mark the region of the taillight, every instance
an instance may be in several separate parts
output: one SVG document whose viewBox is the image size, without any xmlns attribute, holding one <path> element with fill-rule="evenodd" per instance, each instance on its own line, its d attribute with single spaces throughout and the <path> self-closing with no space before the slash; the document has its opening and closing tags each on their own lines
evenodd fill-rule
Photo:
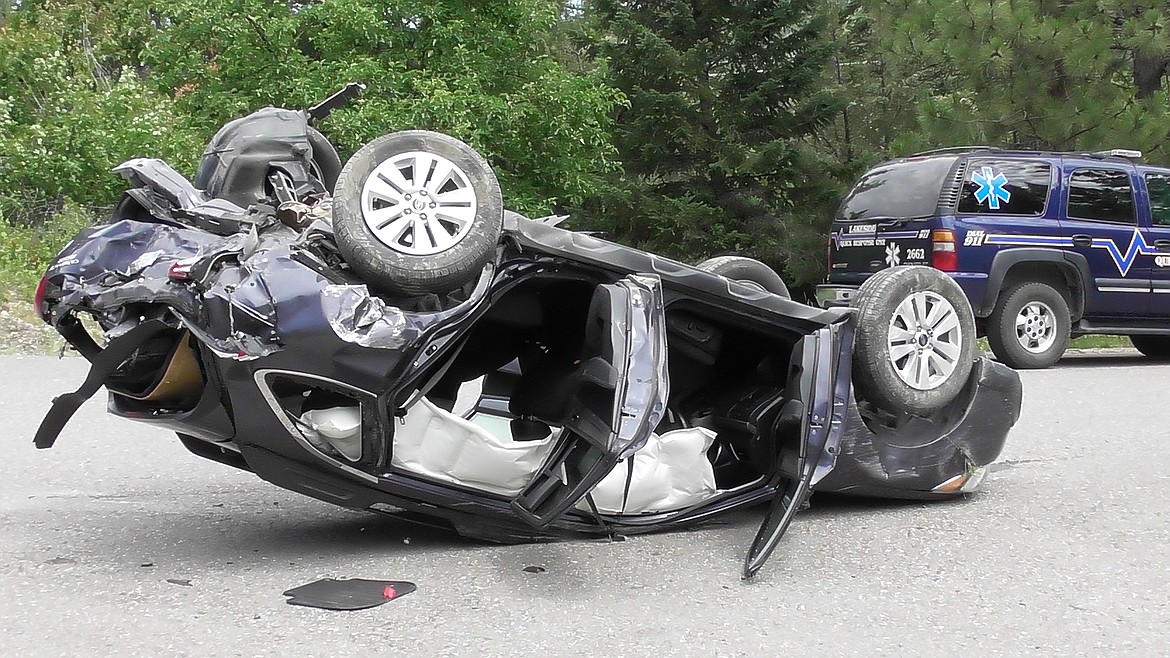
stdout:
<svg viewBox="0 0 1170 658">
<path fill-rule="evenodd" d="M 958 257 L 954 232 L 947 229 L 936 229 L 931 232 L 932 248 L 932 266 L 942 271 L 949 272 L 954 272 L 958 270 Z"/>
<path fill-rule="evenodd" d="M 44 319 L 47 315 L 44 305 L 46 289 L 48 281 L 47 275 L 44 275 L 40 281 L 34 294 L 33 304 L 36 315 Z"/>
</svg>

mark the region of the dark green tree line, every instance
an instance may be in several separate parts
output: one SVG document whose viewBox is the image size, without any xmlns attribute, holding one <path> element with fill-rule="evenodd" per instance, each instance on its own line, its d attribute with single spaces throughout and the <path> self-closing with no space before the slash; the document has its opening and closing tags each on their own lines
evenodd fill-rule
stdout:
<svg viewBox="0 0 1170 658">
<path fill-rule="evenodd" d="M 833 164 L 816 145 L 814 136 L 832 122 L 844 102 L 834 90 L 823 85 L 823 71 L 832 54 L 821 3 L 803 0 L 770 0 L 723 2 L 716 0 L 655 0 L 630 2 L 599 0 L 587 5 L 599 55 L 608 61 L 611 82 L 625 94 L 629 103 L 616 111 L 614 140 L 624 169 L 604 195 L 595 198 L 582 210 L 589 224 L 604 227 L 621 239 L 682 258 L 730 252 L 750 252 L 781 270 L 792 255 L 784 236 L 816 223 L 836 203 Z"/>
<path fill-rule="evenodd" d="M 132 156 L 161 156 L 190 174 L 204 142 L 221 122 L 267 104 L 306 106 L 352 79 L 368 83 L 366 97 L 322 126 L 346 153 L 383 132 L 416 127 L 446 131 L 471 143 L 495 165 L 510 207 L 533 214 L 571 208 L 578 226 L 690 261 L 732 251 L 756 255 L 802 285 L 823 277 L 824 235 L 839 197 L 861 170 L 882 159 L 945 146 L 976 144 L 1067 150 L 1138 147 L 1155 163 L 1170 163 L 1170 35 L 1170 7 L 1151 0 L 312 0 L 27 0 L 1 3 L 0 24 L 0 226 L 36 225 L 64 205 L 109 206 L 122 188 L 109 167 Z"/>
</svg>

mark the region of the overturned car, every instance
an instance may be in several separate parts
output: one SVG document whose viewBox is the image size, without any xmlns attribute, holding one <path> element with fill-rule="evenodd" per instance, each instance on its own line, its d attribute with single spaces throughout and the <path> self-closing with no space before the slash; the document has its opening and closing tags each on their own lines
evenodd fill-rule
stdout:
<svg viewBox="0 0 1170 658">
<path fill-rule="evenodd" d="M 768 503 L 764 521 L 745 559 L 744 577 L 756 574 L 813 490 L 891 497 L 940 498 L 974 490 L 1000 451 L 1021 407 L 1021 384 L 1013 370 L 975 355 L 973 316 L 955 282 L 929 267 L 890 268 L 867 280 L 852 308 L 823 310 L 793 302 L 776 273 L 752 259 L 728 256 L 691 266 L 557 226 L 562 218 L 529 219 L 506 210 L 489 164 L 464 143 L 437 133 L 407 130 L 368 143 L 342 167 L 334 147 L 310 125 L 357 91 L 352 86 L 307 112 L 268 108 L 228 124 L 213 139 L 192 182 L 159 160 L 139 159 L 116 168 L 131 184 L 110 223 L 83 231 L 51 264 L 36 294 L 36 308 L 93 367 L 79 390 L 56 398 L 34 441 L 49 448 L 79 404 L 105 385 L 110 413 L 171 430 L 195 454 L 251 471 L 271 483 L 332 503 L 448 526 L 467 536 L 510 543 L 564 535 L 630 534 L 690 525 L 747 505 Z"/>
</svg>

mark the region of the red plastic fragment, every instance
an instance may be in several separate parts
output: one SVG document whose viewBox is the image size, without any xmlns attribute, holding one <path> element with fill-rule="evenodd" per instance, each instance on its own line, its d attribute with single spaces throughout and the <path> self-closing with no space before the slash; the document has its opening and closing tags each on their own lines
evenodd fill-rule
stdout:
<svg viewBox="0 0 1170 658">
<path fill-rule="evenodd" d="M 184 261 L 176 261 L 169 267 L 168 276 L 171 280 L 182 281 L 187 281 L 190 277 L 192 263 Z"/>
<path fill-rule="evenodd" d="M 397 592 L 393 586 L 387 586 L 383 589 L 383 597 L 387 600 L 392 600 L 397 596 Z"/>
</svg>

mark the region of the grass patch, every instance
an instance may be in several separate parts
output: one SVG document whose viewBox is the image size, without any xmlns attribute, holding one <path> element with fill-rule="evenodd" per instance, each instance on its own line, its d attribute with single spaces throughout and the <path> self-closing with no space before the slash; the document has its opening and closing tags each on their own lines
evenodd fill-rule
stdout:
<svg viewBox="0 0 1170 658">
<path fill-rule="evenodd" d="M 1081 337 L 1071 340 L 1069 346 L 1070 349 L 1086 349 L 1107 348 L 1132 347 L 1127 336 L 1107 335 L 1090 335 Z"/>
<path fill-rule="evenodd" d="M 87 209 L 73 205 L 67 205 L 42 226 L 23 226 L 10 223 L 7 219 L 0 217 L 0 270 L 0 291 L 10 291 L 23 301 L 31 301 L 37 285 L 48 266 L 58 253 L 80 230 L 93 224 L 93 217 Z"/>
<path fill-rule="evenodd" d="M 1132 347 L 1127 336 L 1111 335 L 1089 335 L 1072 339 L 1068 345 L 1068 349 L 1089 349 L 1112 348 L 1125 348 Z M 979 338 L 976 345 L 977 349 L 989 352 L 991 351 L 986 338 Z"/>
</svg>

